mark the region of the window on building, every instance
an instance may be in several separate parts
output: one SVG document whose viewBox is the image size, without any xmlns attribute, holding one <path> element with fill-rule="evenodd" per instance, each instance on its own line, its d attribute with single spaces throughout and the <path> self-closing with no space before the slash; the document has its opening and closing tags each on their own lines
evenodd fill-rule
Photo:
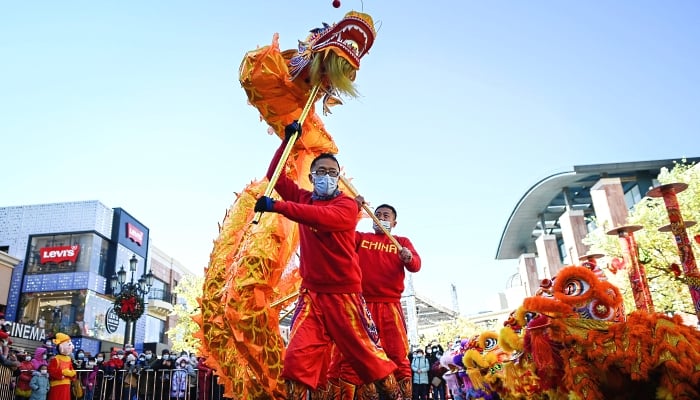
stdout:
<svg viewBox="0 0 700 400">
<path fill-rule="evenodd" d="M 628 209 L 632 209 L 642 198 L 640 190 L 638 185 L 634 185 L 632 188 L 627 191 L 624 195 L 626 204 Z"/>
<path fill-rule="evenodd" d="M 565 263 L 565 257 L 568 253 L 563 238 L 558 238 L 557 241 L 557 246 L 558 246 L 560 262 Z"/>
<path fill-rule="evenodd" d="M 588 218 L 586 222 L 586 224 L 587 232 L 590 233 L 596 230 L 597 229 L 597 225 L 593 219 Z"/>
<path fill-rule="evenodd" d="M 147 314 L 146 319 L 146 323 L 144 343 L 167 343 L 167 339 L 165 335 L 166 329 L 166 325 L 165 321 L 154 317 Z"/>
<path fill-rule="evenodd" d="M 93 270 L 98 271 L 103 270 L 107 262 L 107 250 L 109 241 L 94 233 L 72 233 L 68 234 L 39 236 L 32 236 L 30 242 L 30 248 L 26 272 L 27 275 L 66 272 L 87 272 L 91 270 L 91 266 L 96 266 Z"/>
<path fill-rule="evenodd" d="M 35 325 L 46 330 L 47 336 L 59 332 L 63 332 L 71 336 L 82 336 L 85 331 L 84 324 L 84 315 L 86 295 L 87 291 L 84 290 L 80 291 L 70 291 L 54 293 L 23 293 L 20 299 L 20 309 L 18 315 L 20 315 L 20 322 L 29 325 Z"/>
</svg>

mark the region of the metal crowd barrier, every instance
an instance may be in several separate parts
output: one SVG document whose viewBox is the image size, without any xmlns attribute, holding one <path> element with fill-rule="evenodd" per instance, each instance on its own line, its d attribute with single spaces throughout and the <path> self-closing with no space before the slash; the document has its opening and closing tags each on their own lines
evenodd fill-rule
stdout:
<svg viewBox="0 0 700 400">
<path fill-rule="evenodd" d="M 84 393 L 83 398 L 71 400 L 224 400 L 222 386 L 218 384 L 217 378 L 209 371 L 195 369 L 191 374 L 184 369 L 162 370 L 143 369 L 137 370 L 100 370 L 95 371 L 89 370 L 77 370 L 78 378 L 83 383 Z M 11 369 L 0 366 L 0 400 L 14 400 L 16 380 Z"/>
</svg>

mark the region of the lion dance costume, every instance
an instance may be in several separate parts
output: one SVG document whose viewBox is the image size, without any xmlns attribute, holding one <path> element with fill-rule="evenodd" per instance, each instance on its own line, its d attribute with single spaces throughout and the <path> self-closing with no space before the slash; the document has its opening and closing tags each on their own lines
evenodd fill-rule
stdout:
<svg viewBox="0 0 700 400">
<path fill-rule="evenodd" d="M 640 310 L 625 315 L 622 296 L 618 288 L 608 282 L 596 265 L 564 267 L 552 281 L 544 281 L 537 295 L 525 299 L 522 306 L 516 310 L 506 322 L 498 338 L 498 345 L 508 357 L 492 357 L 484 352 L 484 336 L 493 342 L 495 338 L 491 332 L 482 333 L 479 338 L 480 352 L 466 351 L 464 364 L 472 381 L 485 392 L 473 398 L 487 398 L 494 395 L 502 399 L 565 399 L 569 400 L 638 399 L 700 399 L 700 331 L 684 324 L 681 318 Z"/>
<path fill-rule="evenodd" d="M 50 387 L 47 400 L 71 400 L 71 381 L 76 379 L 76 372 L 73 367 L 71 356 L 74 346 L 69 336 L 63 333 L 57 333 L 53 341 L 57 348 L 58 353 L 55 357 L 51 359 L 48 365 L 49 383 Z"/>
<path fill-rule="evenodd" d="M 284 353 L 284 342 L 279 331 L 279 313 L 282 307 L 288 306 L 300 282 L 293 255 L 300 242 L 297 225 L 277 214 L 269 214 L 257 224 L 251 225 L 254 203 L 265 189 L 266 181 L 255 181 L 248 185 L 225 214 L 206 269 L 203 295 L 200 300 L 201 314 L 194 318 L 201 327 L 202 352 L 206 357 L 206 364 L 213 369 L 225 388 L 225 397 L 265 399 L 285 398 L 286 390 L 280 377 Z M 322 98 L 324 114 L 331 106 L 339 103 L 339 94 L 356 96 L 353 83 L 362 57 L 370 50 L 376 34 L 371 16 L 350 11 L 340 22 L 311 30 L 311 35 L 294 50 L 280 51 L 276 33 L 271 45 L 254 50 L 245 55 L 239 70 L 239 78 L 250 103 L 259 110 L 261 117 L 280 138 L 284 138 L 284 126 L 298 118 L 314 87 L 320 87 L 316 100 Z M 310 188 L 304 174 L 315 156 L 321 153 L 337 153 L 337 148 L 319 117 L 312 109 L 302 124 L 304 135 L 295 144 L 282 172 L 305 188 Z"/>
</svg>

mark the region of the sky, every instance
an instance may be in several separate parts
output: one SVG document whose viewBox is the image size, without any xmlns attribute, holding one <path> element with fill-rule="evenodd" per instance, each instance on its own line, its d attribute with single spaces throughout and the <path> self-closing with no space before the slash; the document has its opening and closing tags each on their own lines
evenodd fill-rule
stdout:
<svg viewBox="0 0 700 400">
<path fill-rule="evenodd" d="M 422 270 L 413 276 L 417 292 L 449 307 L 449 284 L 456 284 L 462 314 L 495 309 L 494 300 L 517 269 L 517 260 L 495 261 L 498 243 L 508 218 L 522 195 L 542 178 L 581 165 L 700 156 L 700 3 L 693 1 L 464 1 L 400 2 L 343 0 L 338 10 L 328 1 L 124 1 L 116 2 L 9 2 L 0 13 L 0 162 L 3 184 L 0 207 L 96 199 L 110 207 L 122 207 L 149 228 L 153 244 L 199 274 L 205 268 L 224 213 L 247 183 L 262 178 L 280 139 L 270 135 L 238 83 L 238 68 L 245 52 L 269 44 L 277 31 L 282 49 L 290 49 L 314 27 L 338 21 L 350 9 L 370 13 L 379 32 L 373 47 L 363 59 L 356 81 L 361 97 L 347 100 L 323 120 L 339 149 L 339 159 L 348 177 L 371 204 L 391 203 L 399 213 L 393 234 L 409 237 L 423 259 Z M 371 222 L 364 220 L 357 229 L 371 230 Z"/>
</svg>

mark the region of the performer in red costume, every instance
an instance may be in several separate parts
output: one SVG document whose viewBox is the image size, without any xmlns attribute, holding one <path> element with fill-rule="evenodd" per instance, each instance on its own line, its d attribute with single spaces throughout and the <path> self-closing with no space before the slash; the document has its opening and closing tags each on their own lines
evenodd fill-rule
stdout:
<svg viewBox="0 0 700 400">
<path fill-rule="evenodd" d="M 58 354 L 49 361 L 48 368 L 50 387 L 47 400 L 71 400 L 71 380 L 75 379 L 76 375 L 73 365 L 71 357 L 74 347 L 70 337 L 63 333 L 57 333 L 53 341 L 57 348 Z"/>
<path fill-rule="evenodd" d="M 409 351 L 406 322 L 401 303 L 401 297 L 404 290 L 405 271 L 418 272 L 421 267 L 421 259 L 410 240 L 405 237 L 393 236 L 402 248 L 397 247 L 375 222 L 373 226 L 375 232 L 356 232 L 356 246 L 362 272 L 362 283 L 363 295 L 378 330 L 381 345 L 390 359 L 398 365 L 394 373 L 404 399 L 412 399 L 412 370 L 407 356 Z M 351 386 L 358 386 L 362 384 L 353 373 L 351 366 L 340 357 L 338 352 L 334 351 L 329 374 L 329 381 L 332 392 L 337 393 L 336 397 L 341 399 L 352 398 L 347 392 L 352 392 Z M 396 208 L 387 204 L 382 204 L 375 209 L 375 216 L 388 232 L 396 225 Z M 364 385 L 357 389 L 357 398 L 371 398 L 373 390 L 372 386 Z M 365 200 L 361 195 L 355 198 L 361 205 Z M 353 378 L 349 381 L 338 379 L 341 375 Z"/>
<path fill-rule="evenodd" d="M 274 188 L 284 200 L 276 201 L 266 195 L 259 198 L 255 207 L 255 212 L 276 212 L 299 224 L 300 236 L 300 261 L 299 270 L 302 280 L 298 302 L 293 317 L 289 343 L 285 354 L 282 378 L 286 380 L 288 388 L 288 399 L 306 399 L 307 390 L 312 389 L 312 396 L 320 396 L 326 385 L 327 370 L 333 342 L 363 383 L 375 382 L 378 391 L 389 399 L 397 399 L 399 395 L 396 381 L 393 375 L 396 366 L 377 343 L 376 328 L 367 310 L 362 296 L 361 271 L 355 247 L 355 227 L 359 210 L 355 200 L 338 190 L 339 163 L 332 154 L 322 153 L 311 162 L 309 178 L 313 184 L 313 192 L 301 188 L 284 174 L 280 176 Z M 302 129 L 295 123 L 285 127 L 286 137 L 272 159 L 267 175 L 270 179 L 290 137 Z"/>
</svg>

